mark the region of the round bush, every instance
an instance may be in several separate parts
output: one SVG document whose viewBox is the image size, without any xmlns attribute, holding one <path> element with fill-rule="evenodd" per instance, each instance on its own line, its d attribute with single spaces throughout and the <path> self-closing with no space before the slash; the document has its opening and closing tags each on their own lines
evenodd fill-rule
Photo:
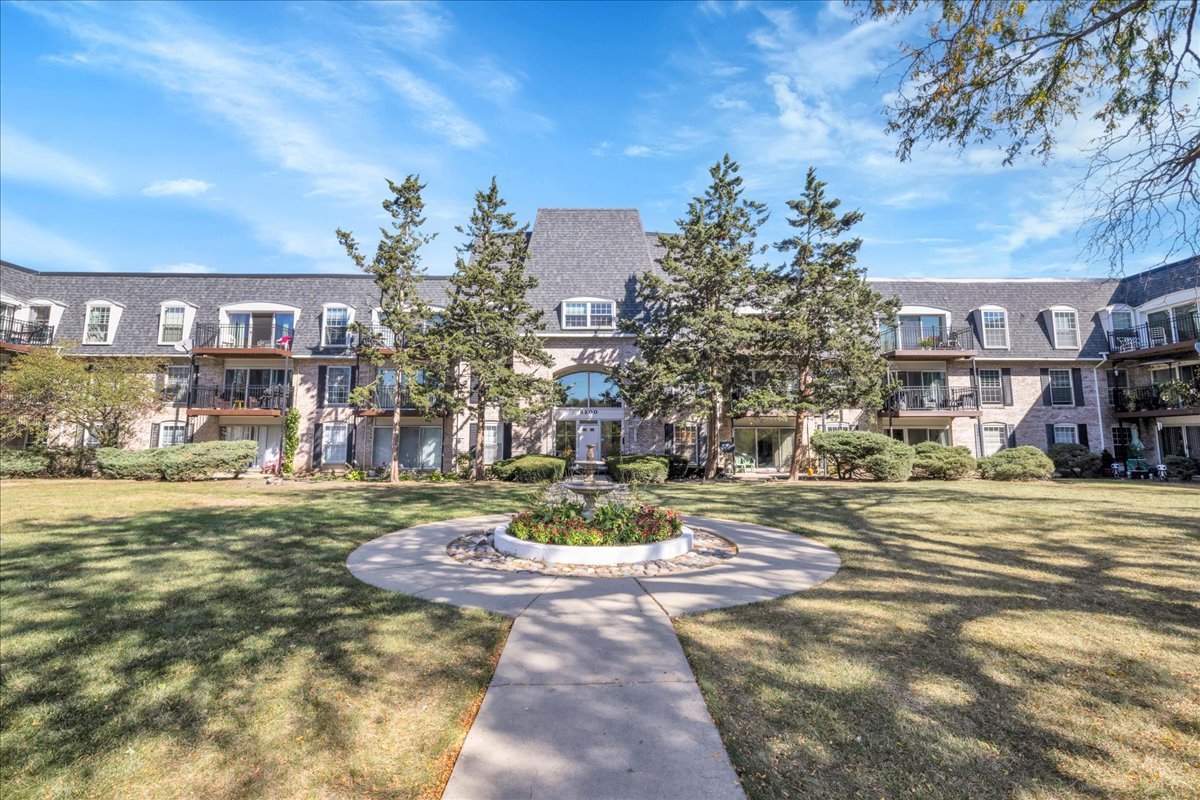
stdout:
<svg viewBox="0 0 1200 800">
<path fill-rule="evenodd" d="M 667 456 L 648 455 L 634 455 L 612 456 L 605 459 L 605 463 L 613 480 L 623 483 L 661 483 L 667 480 L 672 464 Z"/>
<path fill-rule="evenodd" d="M 1038 448 L 1030 446 L 1020 446 L 1014 448 L 1003 450 L 991 456 L 979 460 L 979 467 L 982 477 L 989 480 L 1014 481 L 1028 481 L 1049 479 L 1053 475 L 1055 468 L 1053 461 Z"/>
<path fill-rule="evenodd" d="M 536 454 L 528 454 L 494 463 L 491 468 L 492 474 L 501 480 L 530 483 L 562 480 L 565 474 L 567 461 L 563 458 Z"/>
<path fill-rule="evenodd" d="M 973 473 L 977 467 L 976 460 L 965 446 L 946 447 L 936 442 L 926 441 L 914 446 L 915 455 L 913 473 L 916 477 L 939 480 L 959 480 Z"/>
<path fill-rule="evenodd" d="M 1048 449 L 1048 455 L 1054 464 L 1059 473 L 1068 477 L 1076 476 L 1081 477 L 1098 477 L 1102 474 L 1103 462 L 1101 455 L 1091 452 L 1088 447 L 1078 444 L 1055 444 Z"/>
<path fill-rule="evenodd" d="M 853 477 L 857 474 L 866 474 L 878 480 L 893 482 L 905 481 L 911 476 L 915 454 L 914 449 L 886 435 L 863 431 L 832 431 L 814 433 L 812 444 L 816 454 L 834 463 L 838 477 L 844 479 Z"/>
</svg>

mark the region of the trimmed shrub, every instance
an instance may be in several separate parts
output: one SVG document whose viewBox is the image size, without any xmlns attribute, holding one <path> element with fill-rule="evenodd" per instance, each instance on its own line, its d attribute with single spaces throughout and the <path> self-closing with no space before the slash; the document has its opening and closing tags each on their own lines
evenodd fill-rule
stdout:
<svg viewBox="0 0 1200 800">
<path fill-rule="evenodd" d="M 1197 474 L 1200 474 L 1200 460 L 1192 459 L 1183 456 L 1174 455 L 1165 457 L 1164 462 L 1167 468 L 1169 477 L 1177 478 L 1185 481 L 1190 480 Z"/>
<path fill-rule="evenodd" d="M 915 454 L 914 449 L 884 434 L 861 431 L 825 431 L 814 434 L 812 444 L 817 455 L 832 462 L 839 478 L 846 479 L 864 473 L 882 481 L 895 482 L 908 480 L 912 473 Z"/>
<path fill-rule="evenodd" d="M 597 508 L 593 519 L 589 522 L 582 518 L 582 505 L 571 502 L 540 504 L 515 516 L 508 526 L 508 533 L 517 538 L 544 544 L 580 546 L 598 546 L 652 543 L 676 537 L 682 532 L 682 518 L 673 510 L 643 505 L 631 506 L 611 504 Z"/>
<path fill-rule="evenodd" d="M 44 476 L 50 471 L 50 459 L 44 451 L 30 450 L 0 450 L 0 478 L 15 478 Z"/>
<path fill-rule="evenodd" d="M 231 474 L 235 476 L 246 470 L 252 463 L 258 452 L 258 444 L 253 441 L 213 441 L 197 444 L 179 445 L 146 452 L 156 452 L 160 454 L 163 479 L 170 481 L 186 481 L 210 479 L 220 474 Z"/>
<path fill-rule="evenodd" d="M 976 461 L 969 449 L 963 446 L 946 447 L 936 442 L 928 441 L 914 445 L 915 455 L 913 473 L 915 477 L 939 480 L 959 480 L 973 473 L 977 467 Z"/>
<path fill-rule="evenodd" d="M 693 469 L 701 469 L 691 464 L 688 459 L 682 456 L 673 454 L 666 455 L 668 470 L 668 479 L 675 480 L 681 480 L 687 478 Z"/>
<path fill-rule="evenodd" d="M 623 483 L 661 483 L 667 480 L 670 470 L 670 457 L 645 454 L 635 455 L 610 456 L 604 460 L 613 480 Z"/>
<path fill-rule="evenodd" d="M 252 441 L 216 441 L 203 443 L 179 445 L 164 448 L 138 451 L 126 451 L 113 448 L 102 448 L 96 451 L 97 466 L 102 476 L 115 479 L 186 481 L 210 479 L 221 474 L 237 475 L 246 470 L 256 457 L 258 445 Z"/>
<path fill-rule="evenodd" d="M 1038 448 L 1030 446 L 1021 446 L 1003 450 L 991 456 L 979 460 L 979 467 L 982 477 L 989 480 L 1014 481 L 1028 481 L 1049 479 L 1053 475 L 1055 468 L 1053 461 Z"/>
<path fill-rule="evenodd" d="M 1102 474 L 1103 464 L 1101 455 L 1091 452 L 1086 446 L 1079 444 L 1055 444 L 1049 448 L 1047 454 L 1061 475 L 1068 477 L 1098 477 Z"/>
<path fill-rule="evenodd" d="M 535 454 L 527 454 L 494 463 L 491 467 L 492 475 L 501 480 L 530 483 L 563 480 L 567 463 L 565 459 L 559 457 Z"/>
</svg>

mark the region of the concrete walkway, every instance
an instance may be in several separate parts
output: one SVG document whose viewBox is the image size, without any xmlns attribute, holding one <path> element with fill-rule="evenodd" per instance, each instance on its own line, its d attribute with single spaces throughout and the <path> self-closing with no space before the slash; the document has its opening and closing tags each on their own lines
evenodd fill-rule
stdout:
<svg viewBox="0 0 1200 800">
<path fill-rule="evenodd" d="M 348 558 L 351 572 L 367 583 L 439 601 L 488 609 L 516 617 L 495 674 L 442 797 L 446 800 L 639 800 L 740 800 L 745 797 L 668 616 L 769 599 L 807 588 L 834 575 L 840 562 L 830 549 L 795 534 L 748 524 L 703 518 L 685 518 L 689 526 L 707 528 L 738 543 L 740 553 L 726 564 L 697 572 L 655 578 L 585 579 L 513 574 L 464 566 L 445 555 L 444 545 L 460 535 L 505 521 L 505 516 L 456 520 L 414 527 L 367 542 Z"/>
</svg>

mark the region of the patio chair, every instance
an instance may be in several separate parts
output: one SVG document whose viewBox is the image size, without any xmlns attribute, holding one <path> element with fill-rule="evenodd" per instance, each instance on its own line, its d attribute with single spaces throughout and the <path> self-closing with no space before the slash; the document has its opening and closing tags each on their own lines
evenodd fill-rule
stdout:
<svg viewBox="0 0 1200 800">
<path fill-rule="evenodd" d="M 734 464 L 735 462 L 735 474 L 745 472 L 751 472 L 754 468 L 754 460 L 748 456 L 744 455 L 735 455 Z"/>
</svg>

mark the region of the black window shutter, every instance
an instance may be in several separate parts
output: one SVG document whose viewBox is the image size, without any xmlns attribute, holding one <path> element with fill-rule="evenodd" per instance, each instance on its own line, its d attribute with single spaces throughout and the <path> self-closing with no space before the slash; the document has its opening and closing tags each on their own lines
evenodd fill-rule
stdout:
<svg viewBox="0 0 1200 800">
<path fill-rule="evenodd" d="M 1016 447 L 1015 427 L 1010 424 L 1006 424 L 1007 434 L 1007 446 L 1010 448 Z"/>
<path fill-rule="evenodd" d="M 504 423 L 502 427 L 502 459 L 508 459 L 512 457 L 512 423 Z"/>
<path fill-rule="evenodd" d="M 318 370 L 317 393 L 316 408 L 323 408 L 325 404 L 325 393 L 327 370 L 327 366 L 319 366 Z"/>
<path fill-rule="evenodd" d="M 1040 368 L 1040 374 L 1042 393 L 1042 402 L 1043 406 L 1052 406 L 1052 399 L 1050 385 L 1049 368 Z"/>
<path fill-rule="evenodd" d="M 1085 446 L 1089 446 L 1089 444 L 1086 424 L 1077 424 L 1078 440 L 1079 444 Z"/>
<path fill-rule="evenodd" d="M 317 423 L 314 427 L 312 458 L 312 464 L 314 469 L 319 467 L 321 463 L 322 453 L 322 442 L 323 426 Z"/>
<path fill-rule="evenodd" d="M 348 464 L 352 464 L 356 462 L 355 437 L 357 425 L 353 424 L 348 425 L 346 452 L 346 457 L 345 459 Z"/>
<path fill-rule="evenodd" d="M 350 374 L 349 389 L 352 390 L 358 385 L 358 373 L 359 369 L 357 365 L 350 368 Z"/>
<path fill-rule="evenodd" d="M 975 426 L 975 435 L 976 453 L 979 457 L 983 457 L 983 438 L 982 423 L 978 421 Z"/>
<path fill-rule="evenodd" d="M 152 423 L 150 435 L 150 449 L 157 448 L 159 443 L 160 429 L 159 423 Z"/>
<path fill-rule="evenodd" d="M 1045 426 L 1046 430 L 1047 442 L 1047 449 L 1055 444 L 1054 433 L 1054 423 L 1047 423 Z"/>
<path fill-rule="evenodd" d="M 189 418 L 187 425 L 186 439 L 188 443 L 193 443 L 195 431 L 195 418 Z"/>
<path fill-rule="evenodd" d="M 673 423 L 665 423 L 664 430 L 665 452 L 669 454 L 674 453 L 674 431 L 675 427 Z"/>
<path fill-rule="evenodd" d="M 1073 368 L 1071 371 L 1071 377 L 1074 393 L 1074 403 L 1077 407 L 1086 405 L 1082 381 L 1082 372 L 1080 368 Z"/>
<path fill-rule="evenodd" d="M 1014 405 L 1012 386 L 1012 372 L 1011 368 L 1001 368 L 1001 375 L 1002 392 L 1003 400 L 1003 405 L 1010 406 Z"/>
<path fill-rule="evenodd" d="M 469 426 L 469 431 L 468 436 L 469 440 L 467 449 L 472 459 L 476 457 L 476 445 L 478 433 L 478 423 L 472 422 Z"/>
</svg>

